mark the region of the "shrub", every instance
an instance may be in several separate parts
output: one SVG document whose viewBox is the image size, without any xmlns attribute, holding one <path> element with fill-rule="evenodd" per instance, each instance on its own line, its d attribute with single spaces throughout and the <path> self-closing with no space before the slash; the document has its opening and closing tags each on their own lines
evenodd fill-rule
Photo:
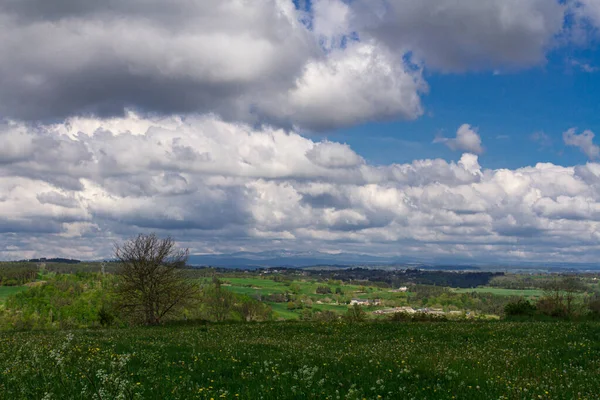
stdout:
<svg viewBox="0 0 600 400">
<path fill-rule="evenodd" d="M 536 305 L 536 309 L 542 314 L 554 317 L 564 317 L 568 316 L 567 308 L 560 302 L 557 302 L 554 298 L 550 297 L 544 297 L 538 301 Z"/>
<path fill-rule="evenodd" d="M 399 312 L 393 314 L 389 319 L 390 321 L 395 322 L 445 322 L 449 320 L 445 315 L 424 313 L 413 313 Z"/>
<path fill-rule="evenodd" d="M 367 317 L 366 313 L 363 309 L 362 307 L 357 304 L 354 304 L 353 306 L 349 308 L 344 317 L 344 319 L 348 322 L 360 322 L 365 321 Z"/>
<path fill-rule="evenodd" d="M 102 305 L 100 309 L 98 311 L 98 320 L 100 324 L 104 327 L 108 327 L 114 324 L 115 316 L 113 312 L 108 306 L 104 305 Z"/>
<path fill-rule="evenodd" d="M 340 316 L 336 313 L 332 311 L 328 310 L 323 310 L 325 311 L 320 311 L 313 313 L 312 318 L 312 320 L 322 322 L 334 322 L 339 320 Z"/>
<path fill-rule="evenodd" d="M 536 310 L 536 305 L 531 304 L 528 300 L 520 299 L 515 302 L 508 303 L 504 308 L 505 315 L 510 316 L 531 316 L 535 314 Z"/>
<path fill-rule="evenodd" d="M 284 303 L 289 301 L 288 297 L 284 294 L 280 293 L 274 293 L 264 296 L 263 295 L 263 300 L 267 302 Z"/>
<path fill-rule="evenodd" d="M 600 296 L 596 295 L 587 301 L 587 307 L 592 316 L 596 317 L 600 317 Z"/>
<path fill-rule="evenodd" d="M 318 286 L 316 290 L 316 293 L 319 294 L 331 294 L 332 292 L 330 287 L 328 286 Z"/>
</svg>

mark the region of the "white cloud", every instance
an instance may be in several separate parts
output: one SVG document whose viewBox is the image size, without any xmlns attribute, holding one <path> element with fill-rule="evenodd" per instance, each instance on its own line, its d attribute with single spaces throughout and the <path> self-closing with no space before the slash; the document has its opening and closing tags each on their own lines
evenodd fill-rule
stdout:
<svg viewBox="0 0 600 400">
<path fill-rule="evenodd" d="M 475 154 L 482 154 L 484 151 L 480 137 L 476 130 L 467 124 L 463 124 L 457 131 L 456 138 L 449 138 L 439 137 L 434 140 L 434 143 L 443 143 L 451 149 L 457 151 L 464 151 Z"/>
<path fill-rule="evenodd" d="M 104 118 L 123 115 L 125 109 L 160 115 L 215 114 L 228 121 L 259 125 L 263 123 L 302 130 L 327 130 L 380 119 L 414 119 L 424 114 L 421 97 L 428 89 L 422 75 L 422 68 L 453 72 L 526 68 L 543 63 L 547 52 L 560 44 L 556 39 L 564 30 L 565 12 L 574 9 L 554 0 L 460 0 L 441 2 L 434 0 L 360 0 L 349 2 L 338 0 L 315 0 L 310 11 L 296 9 L 291 0 L 258 0 L 254 2 L 230 0 L 170 1 L 168 6 L 156 0 L 120 2 L 106 0 L 78 2 L 66 1 L 23 0 L 0 3 L 0 88 L 0 115 L 13 119 L 48 122 L 80 115 L 92 115 Z M 590 1 L 576 10 L 593 9 Z"/>
<path fill-rule="evenodd" d="M 577 147 L 589 158 L 592 159 L 597 159 L 600 154 L 600 147 L 594 144 L 593 140 L 595 136 L 593 132 L 589 130 L 586 130 L 582 133 L 578 135 L 576 133 L 576 128 L 572 128 L 562 134 L 565 145 Z"/>
<path fill-rule="evenodd" d="M 597 27 L 600 26 L 600 2 L 597 0 L 575 0 L 568 2 L 571 10 L 575 16 L 582 20 L 588 21 L 589 22 Z"/>
<path fill-rule="evenodd" d="M 427 90 L 427 86 L 422 78 L 420 70 L 408 65 L 403 59 L 398 59 L 383 47 L 375 43 L 354 43 L 349 44 L 346 48 L 333 50 L 326 59 L 309 62 L 293 88 L 283 96 L 265 100 L 261 107 L 273 118 L 283 118 L 295 125 L 320 130 L 349 125 L 370 120 L 395 118 L 414 119 L 420 116 L 423 112 L 420 95 Z"/>
<path fill-rule="evenodd" d="M 341 46 L 343 38 L 350 33 L 350 7 L 347 3 L 337 0 L 317 0 L 312 2 L 313 15 L 313 30 L 321 39 L 323 45 L 329 49 Z"/>
<path fill-rule="evenodd" d="M 307 157 L 317 165 L 327 168 L 344 168 L 355 167 L 362 164 L 365 161 L 353 151 L 348 145 L 326 141 L 317 144 L 307 152 Z"/>
<path fill-rule="evenodd" d="M 554 38 L 562 32 L 567 7 L 554 0 L 459 0 L 451 1 L 425 0 L 359 0 L 351 3 L 353 27 L 364 35 L 375 38 L 390 47 L 402 52 L 410 50 L 428 66 L 435 69 L 452 72 L 483 69 L 510 68 L 524 68 L 545 62 L 545 53 L 556 44 Z"/>
<path fill-rule="evenodd" d="M 156 231 L 173 236 L 194 252 L 208 252 L 280 248 L 379 253 L 426 260 L 472 259 L 479 261 L 594 261 L 600 253 L 600 164 L 571 167 L 543 164 L 514 170 L 481 168 L 475 154 L 463 154 L 458 162 L 439 160 L 416 160 L 409 164 L 369 165 L 347 145 L 328 141 L 319 142 L 277 129 L 256 130 L 244 125 L 228 123 L 211 116 L 199 117 L 142 118 L 131 112 L 127 117 L 104 120 L 75 118 L 55 125 L 3 125 L 0 131 L 3 143 L 25 143 L 24 150 L 13 147 L 0 164 L 0 258 L 18 258 L 37 255 L 97 258 L 110 255 L 112 243 L 139 232 Z"/>
<path fill-rule="evenodd" d="M 349 6 L 334 0 L 322 0 L 314 3 L 312 30 L 301 22 L 302 15 L 290 0 L 259 0 L 254 2 L 230 0 L 170 1 L 168 7 L 155 0 L 140 2 L 115 2 L 111 0 L 77 3 L 62 0 L 50 7 L 42 0 L 26 0 L 0 4 L 0 54 L 0 115 L 18 120 L 49 121 L 80 115 L 121 116 L 126 108 L 165 115 L 214 113 L 227 120 L 258 124 L 267 123 L 304 129 L 329 129 L 381 118 L 414 119 L 422 113 L 419 96 L 425 88 L 420 72 L 403 61 L 404 53 L 391 53 L 380 43 L 369 41 L 341 46 L 348 27 Z"/>
</svg>

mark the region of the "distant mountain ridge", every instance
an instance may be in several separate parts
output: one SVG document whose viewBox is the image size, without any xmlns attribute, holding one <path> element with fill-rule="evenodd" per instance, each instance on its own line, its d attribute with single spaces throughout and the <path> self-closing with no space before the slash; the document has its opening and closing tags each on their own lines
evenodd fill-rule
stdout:
<svg viewBox="0 0 600 400">
<path fill-rule="evenodd" d="M 320 252 L 303 252 L 283 250 L 284 251 L 244 252 L 239 252 L 227 254 L 201 255 L 190 255 L 188 261 L 188 265 L 201 266 L 208 266 L 238 268 L 245 267 L 295 267 L 295 268 L 319 265 L 380 265 L 392 264 L 398 261 L 394 258 L 368 255 L 364 254 L 342 253 L 333 254 Z"/>
<path fill-rule="evenodd" d="M 31 262 L 38 263 L 42 262 L 53 263 L 74 264 L 78 264 L 81 263 L 81 260 L 74 259 L 60 258 L 35 258 L 31 259 L 26 259 L 16 261 L 18 262 Z"/>
<path fill-rule="evenodd" d="M 413 258 L 380 256 L 355 253 L 327 253 L 316 251 L 271 250 L 260 252 L 240 252 L 221 254 L 189 255 L 188 264 L 192 266 L 207 266 L 227 268 L 260 268 L 279 267 L 300 268 L 324 266 L 335 267 L 368 267 L 413 268 L 435 270 L 521 270 L 525 271 L 538 269 L 558 272 L 579 271 L 597 271 L 600 267 L 596 264 L 549 262 L 545 263 L 533 262 L 507 263 L 474 262 L 466 259 L 460 261 L 448 259 L 429 260 Z"/>
</svg>

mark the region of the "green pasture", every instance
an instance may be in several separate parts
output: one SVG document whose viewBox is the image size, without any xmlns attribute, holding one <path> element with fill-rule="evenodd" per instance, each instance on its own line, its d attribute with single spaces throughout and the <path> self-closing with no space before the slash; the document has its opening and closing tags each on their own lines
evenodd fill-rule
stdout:
<svg viewBox="0 0 600 400">
<path fill-rule="evenodd" d="M 8 297 L 24 290 L 28 287 L 24 286 L 0 286 L 0 303 L 3 303 L 6 299 Z"/>
<path fill-rule="evenodd" d="M 459 399 L 470 400 L 493 399 L 597 399 L 600 392 L 600 323 L 541 322 L 431 323 L 363 323 L 359 324 L 285 322 L 254 324 L 220 324 L 185 327 L 169 327 L 99 330 L 0 332 L 0 400 L 41 399 L 259 399 L 337 399 L 359 400 L 398 399 Z"/>
</svg>

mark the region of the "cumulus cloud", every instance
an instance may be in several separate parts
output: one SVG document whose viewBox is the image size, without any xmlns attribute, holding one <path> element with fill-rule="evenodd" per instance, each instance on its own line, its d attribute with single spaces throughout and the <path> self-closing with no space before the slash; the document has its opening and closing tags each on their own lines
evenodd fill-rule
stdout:
<svg viewBox="0 0 600 400">
<path fill-rule="evenodd" d="M 408 119 L 415 119 L 423 113 L 420 95 L 428 89 L 421 76 L 421 71 L 415 68 L 402 59 L 398 59 L 384 48 L 374 43 L 352 43 L 347 48 L 334 50 L 325 60 L 310 62 L 292 89 L 282 97 L 265 100 L 263 108 L 274 119 L 283 118 L 291 123 L 312 129 L 321 130 L 344 126 L 375 119 L 387 119 L 397 117 Z"/>
<path fill-rule="evenodd" d="M 588 158 L 593 159 L 597 159 L 600 154 L 600 147 L 594 144 L 593 140 L 595 136 L 593 132 L 589 130 L 586 130 L 582 133 L 578 135 L 576 128 L 572 128 L 567 131 L 563 133 L 563 140 L 566 145 L 576 147 L 580 149 Z"/>
<path fill-rule="evenodd" d="M 0 98 L 0 114 L 17 118 L 38 118 L 66 116 L 76 113 L 118 114 L 124 107 L 133 106 L 152 111 L 165 112 L 212 111 L 243 117 L 251 104 L 250 93 L 270 93 L 289 86 L 306 62 L 317 50 L 310 33 L 298 20 L 292 3 L 284 0 L 261 0 L 257 2 L 212 1 L 192 2 L 181 0 L 170 2 L 168 7 L 156 1 L 117 2 L 110 0 L 82 2 L 63 1 L 50 7 L 44 1 L 32 0 L 21 2 L 5 1 L 0 6 L 0 33 L 5 38 L 0 45 L 0 83 L 3 88 Z"/>
<path fill-rule="evenodd" d="M 432 68 L 450 72 L 483 69 L 506 68 L 521 68 L 543 63 L 546 51 L 556 44 L 554 39 L 563 29 L 567 7 L 555 0 L 460 0 L 448 2 L 433 0 L 359 0 L 351 3 L 353 24 L 362 33 L 400 51 L 408 48 L 419 58 Z"/>
<path fill-rule="evenodd" d="M 355 153 L 348 145 L 326 141 L 317 144 L 307 152 L 307 157 L 316 164 L 328 168 L 345 168 L 358 166 L 364 162 L 362 158 Z"/>
<path fill-rule="evenodd" d="M 246 125 L 226 122 L 213 116 L 193 117 L 145 118 L 130 112 L 126 117 L 103 120 L 81 117 L 50 125 L 4 124 L 0 130 L 3 143 L 22 143 L 2 152 L 0 172 L 0 258 L 18 258 L 37 255 L 94 258 L 110 256 L 112 243 L 139 232 L 155 231 L 173 236 L 194 252 L 258 250 L 274 247 L 307 250 L 375 252 L 425 260 L 448 260 L 459 256 L 481 261 L 509 262 L 533 260 L 586 261 L 595 259 L 600 251 L 600 165 L 593 163 L 572 167 L 543 164 L 513 170 L 481 168 L 476 154 L 463 154 L 457 163 L 437 159 L 378 166 L 367 163 L 347 145 L 330 141 L 315 141 L 291 132 L 270 128 L 256 129 Z"/>
<path fill-rule="evenodd" d="M 392 53 L 375 41 L 341 46 L 348 6 L 332 0 L 316 2 L 313 9 L 314 21 L 311 27 L 302 22 L 302 15 L 290 0 L 260 0 L 256 2 L 225 0 L 193 2 L 178 0 L 170 2 L 168 6 L 156 1 L 61 1 L 50 7 L 42 0 L 0 2 L 0 35 L 5 38 L 0 45 L 0 115 L 14 119 L 50 121 L 76 115 L 121 116 L 126 108 L 166 115 L 174 113 L 215 113 L 228 120 L 258 124 L 267 123 L 306 129 L 328 129 L 380 118 L 413 119 L 422 113 L 419 97 L 425 87 L 419 70 L 405 62 L 403 53 Z"/>
<path fill-rule="evenodd" d="M 481 139 L 477 131 L 467 124 L 463 124 L 457 131 L 456 138 L 449 138 L 439 137 L 434 140 L 434 143 L 443 143 L 451 149 L 457 151 L 463 151 L 475 154 L 481 154 L 485 150 L 483 149 Z"/>
<path fill-rule="evenodd" d="M 593 163 L 569 168 L 546 164 L 514 170 L 482 169 L 476 156 L 484 151 L 477 131 L 467 124 L 460 127 L 455 137 L 436 140 L 464 153 L 456 163 L 438 159 L 416 160 L 408 164 L 370 165 L 347 144 L 307 138 L 296 132 L 328 130 L 373 120 L 417 118 L 425 113 L 421 98 L 428 90 L 423 71 L 459 72 L 488 69 L 525 68 L 542 63 L 564 30 L 565 13 L 576 13 L 578 19 L 594 21 L 594 3 L 536 0 L 484 1 L 384 0 L 368 1 L 314 0 L 311 7 L 295 7 L 291 0 L 188 0 L 76 1 L 8 0 L 0 2 L 0 116 L 6 118 L 0 126 L 0 259 L 45 255 L 94 258 L 110 255 L 113 241 L 151 230 L 171 234 L 195 252 L 258 250 L 275 246 L 328 251 L 353 250 L 423 258 L 466 257 L 501 260 L 528 259 L 577 260 L 598 257 L 598 207 L 600 195 L 600 165 Z M 581 148 L 592 159 L 600 153 L 589 130 L 580 135 L 565 132 L 565 143 Z"/>
<path fill-rule="evenodd" d="M 547 51 L 557 44 L 555 39 L 564 29 L 565 14 L 572 8 L 553 0 L 463 0 L 441 3 L 434 0 L 382 0 L 370 1 L 315 0 L 310 7 L 295 7 L 291 0 L 211 0 L 199 1 L 175 0 L 166 5 L 156 0 L 119 2 L 114 0 L 49 2 L 40 0 L 0 1 L 0 87 L 0 115 L 11 119 L 50 122 L 78 115 L 102 117 L 122 116 L 126 108 L 159 115 L 215 113 L 225 120 L 260 125 L 264 123 L 303 130 L 326 130 L 379 119 L 414 119 L 424 114 L 420 96 L 428 90 L 421 73 L 423 68 L 453 72 L 505 68 L 524 68 L 543 63 Z M 577 10 L 591 10 L 591 5 L 580 5 Z"/>
<path fill-rule="evenodd" d="M 320 39 L 325 48 L 329 49 L 341 46 L 343 41 L 351 30 L 350 25 L 350 7 L 347 3 L 337 0 L 317 0 L 312 2 L 313 20 L 313 29 L 315 33 Z"/>
</svg>

